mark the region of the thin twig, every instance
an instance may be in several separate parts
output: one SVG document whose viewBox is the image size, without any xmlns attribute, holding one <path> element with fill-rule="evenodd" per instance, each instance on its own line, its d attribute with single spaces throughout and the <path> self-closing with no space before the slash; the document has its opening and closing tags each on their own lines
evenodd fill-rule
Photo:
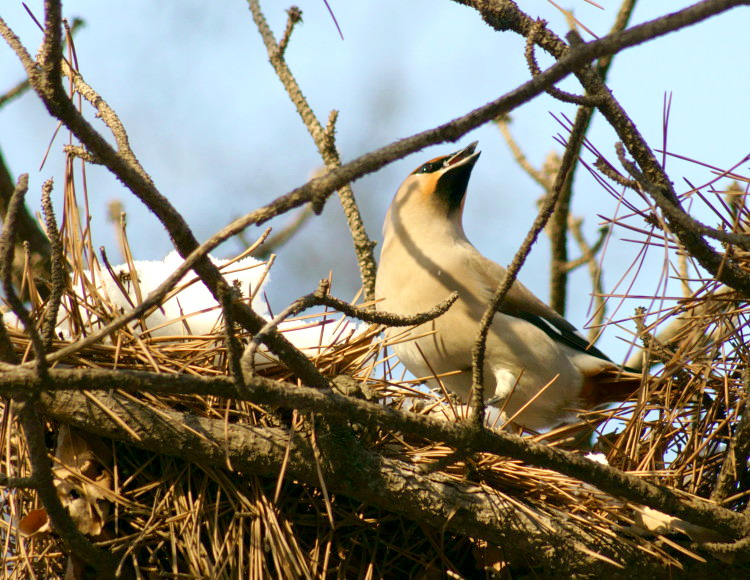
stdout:
<svg viewBox="0 0 750 580">
<path fill-rule="evenodd" d="M 624 176 L 611 165 L 605 158 L 600 156 L 596 160 L 593 165 L 604 175 L 619 185 L 637 191 L 638 187 L 638 182 L 633 179 L 629 179 Z"/>
<path fill-rule="evenodd" d="M 18 83 L 13 87 L 0 96 L 0 108 L 6 104 L 16 98 L 20 96 L 28 90 L 31 86 L 28 78 L 23 80 Z"/>
<path fill-rule="evenodd" d="M 63 248 L 51 200 L 51 194 L 54 182 L 50 179 L 44 183 L 42 190 L 42 207 L 44 215 L 47 234 L 50 241 L 51 255 L 51 289 L 47 301 L 42 324 L 42 337 L 45 350 L 49 350 L 55 335 L 56 326 L 63 293 L 67 285 L 67 278 Z"/>
<path fill-rule="evenodd" d="M 14 87 L 13 87 L 0 96 L 0 108 L 14 99 L 24 94 L 32 86 L 28 78 L 27 78 L 17 83 Z M 85 24 L 83 20 L 79 18 L 75 18 L 69 28 L 71 34 L 73 34 L 79 30 Z"/>
<path fill-rule="evenodd" d="M 278 249 L 286 243 L 291 237 L 297 233 L 313 214 L 311 207 L 308 205 L 303 208 L 293 216 L 289 223 L 269 237 L 257 253 L 256 257 L 263 260 L 269 258 L 271 254 L 276 253 Z M 241 240 L 245 243 L 242 234 L 238 234 Z"/>
<path fill-rule="evenodd" d="M 533 77 L 541 74 L 541 70 L 536 59 L 534 48 L 537 35 L 546 28 L 546 20 L 537 19 L 526 39 L 525 54 L 528 67 Z M 545 90 L 550 96 L 562 102 L 588 107 L 594 107 L 598 101 L 598 96 L 582 95 L 577 95 L 561 90 L 555 86 L 551 86 Z"/>
<path fill-rule="evenodd" d="M 582 226 L 583 219 L 571 216 L 569 220 L 569 228 L 581 251 L 582 255 L 576 259 L 568 262 L 565 268 L 567 272 L 571 272 L 585 264 L 593 265 L 598 269 L 598 265 L 595 258 L 601 248 L 608 233 L 608 228 L 600 228 L 598 239 L 590 246 L 583 235 Z M 595 288 L 595 292 L 600 291 Z"/>
<path fill-rule="evenodd" d="M 15 248 L 15 240 L 19 216 L 24 208 L 24 197 L 28 190 L 28 174 L 22 174 L 19 178 L 13 195 L 9 202 L 0 240 L 0 276 L 5 297 L 14 312 L 23 325 L 30 338 L 36 359 L 34 364 L 41 377 L 46 375 L 48 365 L 45 355 L 45 348 L 41 337 L 28 311 L 16 292 L 12 279 Z"/>
<path fill-rule="evenodd" d="M 340 156 L 335 143 L 335 123 L 337 116 L 336 110 L 331 112 L 327 126 L 324 128 L 315 115 L 283 57 L 291 30 L 301 19 L 301 11 L 297 9 L 289 9 L 287 28 L 281 42 L 277 43 L 261 9 L 258 0 L 248 0 L 251 13 L 265 44 L 269 56 L 269 60 L 317 147 L 320 154 L 327 167 L 331 169 L 341 166 Z M 374 254 L 374 243 L 367 234 L 351 185 L 346 184 L 339 191 L 339 197 L 350 229 L 364 289 L 364 299 L 368 302 L 375 298 L 375 282 L 376 264 Z M 319 210 L 313 202 L 313 208 L 317 214 L 322 207 L 318 204 Z"/>
<path fill-rule="evenodd" d="M 538 184 L 543 188 L 545 192 L 549 190 L 552 184 L 547 179 L 549 176 L 535 168 L 529 161 L 510 131 L 509 125 L 510 119 L 506 115 L 495 120 L 496 125 L 497 125 L 517 164 Z"/>
<path fill-rule="evenodd" d="M 25 206 L 18 219 L 16 244 L 19 245 L 25 241 L 29 242 L 33 258 L 32 263 L 34 277 L 45 278 L 49 275 L 51 254 L 49 241 L 37 222 Z M 15 183 L 0 151 L 0 216 L 4 219 L 7 212 L 8 203 L 15 189 Z M 16 264 L 14 274 L 17 286 L 21 287 L 21 268 Z M 42 286 L 41 292 L 45 293 L 46 289 Z"/>
<path fill-rule="evenodd" d="M 283 56 L 289 43 L 293 31 L 295 26 L 302 21 L 302 11 L 296 6 L 291 6 L 287 11 L 288 18 L 285 30 L 281 39 L 278 44 L 278 52 Z"/>
<path fill-rule="evenodd" d="M 567 231 L 573 188 L 578 162 L 572 168 L 565 183 L 556 209 L 553 215 L 548 229 L 551 244 L 550 303 L 551 307 L 564 316 L 567 306 L 567 296 L 568 276 L 565 270 L 568 259 L 568 248 Z M 572 144 L 579 156 L 595 110 L 591 107 L 584 106 L 578 108 L 570 134 L 581 135 L 580 139 L 575 140 Z M 624 0 L 614 24 L 609 35 L 615 34 L 625 29 L 630 19 L 636 0 Z M 599 61 L 598 71 L 604 82 L 614 56 L 608 56 Z"/>
<path fill-rule="evenodd" d="M 567 175 L 577 158 L 577 150 L 569 144 L 565 151 L 552 189 L 543 201 L 542 205 L 532 226 L 507 270 L 482 318 L 476 340 L 472 350 L 472 383 L 470 397 L 470 405 L 472 409 L 471 420 L 475 429 L 481 430 L 484 425 L 484 413 L 485 409 L 484 394 L 484 367 L 486 343 L 490 326 L 504 299 L 513 284 L 531 249 L 553 213 L 556 203 L 561 192 Z M 570 143 L 575 142 L 581 135 L 572 133 Z"/>
<path fill-rule="evenodd" d="M 278 327 L 280 323 L 291 317 L 296 316 L 306 309 L 316 306 L 327 306 L 348 316 L 357 319 L 373 324 L 383 324 L 387 326 L 417 326 L 435 319 L 444 314 L 458 300 L 458 293 L 454 292 L 444 300 L 428 311 L 407 316 L 403 316 L 385 312 L 372 310 L 365 307 L 356 307 L 329 294 L 330 288 L 330 282 L 326 279 L 322 279 L 315 291 L 299 298 L 278 314 L 253 336 L 242 357 L 242 368 L 245 373 L 254 373 L 255 356 L 257 349 L 265 334 Z"/>
</svg>

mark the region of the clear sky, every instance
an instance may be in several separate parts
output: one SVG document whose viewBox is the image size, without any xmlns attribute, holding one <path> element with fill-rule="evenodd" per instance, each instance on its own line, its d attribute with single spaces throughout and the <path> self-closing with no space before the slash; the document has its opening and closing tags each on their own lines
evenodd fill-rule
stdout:
<svg viewBox="0 0 750 580">
<path fill-rule="evenodd" d="M 303 183 L 322 162 L 271 68 L 245 1 L 208 2 L 193 0 L 127 1 L 71 0 L 64 3 L 64 15 L 87 20 L 75 42 L 82 75 L 118 113 L 129 131 L 132 147 L 159 188 L 186 217 L 199 239 L 205 239 L 235 218 Z M 300 0 L 304 23 L 295 32 L 287 53 L 290 66 L 319 118 L 324 121 L 330 109 L 339 109 L 338 144 L 344 161 L 465 113 L 528 80 L 521 39 L 511 33 L 499 34 L 485 26 L 476 12 L 447 0 L 329 1 L 345 37 L 341 40 L 322 0 Z M 667 143 L 669 151 L 728 169 L 748 154 L 750 76 L 747 71 L 749 9 L 742 7 L 708 22 L 627 51 L 616 58 L 608 83 L 654 148 L 661 148 L 664 94 L 673 95 Z M 515 165 L 495 126 L 486 126 L 464 137 L 461 144 L 477 139 L 483 152 L 470 185 L 464 225 L 469 237 L 482 252 L 502 264 L 508 264 L 534 218 L 539 188 Z M 334 271 L 334 294 L 349 299 L 358 287 L 358 273 L 340 208 L 332 197 L 323 216 L 314 220 L 279 254 L 268 291 L 275 310 L 316 287 L 318 279 Z M 0 147 L 14 175 L 31 173 L 30 202 L 35 209 L 42 181 L 56 176 L 56 201 L 61 197 L 63 161 L 59 153 L 68 135 L 58 135 L 44 169 L 38 169 L 56 126 L 31 94 L 0 108 Z M 152 216 L 103 169 L 89 168 L 88 179 L 96 241 L 117 255 L 115 235 L 105 219 L 107 202 L 119 198 L 126 206 L 131 242 L 137 259 L 160 259 L 170 250 L 169 239 Z M 378 240 L 386 207 L 402 179 L 424 160 L 459 148 L 453 143 L 415 154 L 353 184 L 369 233 Z M 553 139 L 562 129 L 551 115 L 573 117 L 574 107 L 543 96 L 514 112 L 512 128 L 530 160 L 538 166 L 557 144 Z M 583 218 L 591 240 L 603 216 L 613 216 L 616 202 L 583 172 L 579 172 L 572 211 Z M 638 247 L 624 239 L 633 236 L 617 230 L 604 257 L 605 287 L 610 290 L 633 260 Z M 600 0 L 603 10 L 580 0 L 561 3 L 598 35 L 607 34 L 620 3 Z M 42 38 L 18 0 L 1 0 L 0 13 L 33 54 Z M 520 277 L 541 297 L 547 299 L 547 244 L 541 242 Z M 568 318 L 581 328 L 586 322 L 590 287 L 584 270 L 574 276 Z M 702 184 L 712 177 L 706 169 L 671 159 L 666 166 L 679 192 L 688 189 L 684 180 Z M 4 92 L 24 76 L 17 58 L 4 43 L 0 45 L 0 92 Z M 520 0 L 520 8 L 545 19 L 562 36 L 568 28 L 556 9 L 544 0 Z M 691 4 L 684 1 L 640 1 L 633 20 L 634 24 Z M 636 290 L 646 295 L 654 292 L 664 253 L 652 252 Z M 596 118 L 589 139 L 611 159 L 616 137 L 603 121 Z M 265 1 L 262 6 L 278 38 L 283 30 L 288 3 Z M 613 327 L 599 345 L 618 359 L 627 350 Z M 216 253 L 224 258 L 235 253 L 240 245 L 231 240 Z M 41 18 L 41 0 L 28 0 L 29 7 Z M 711 225 L 716 225 L 708 214 L 700 215 Z"/>
</svg>

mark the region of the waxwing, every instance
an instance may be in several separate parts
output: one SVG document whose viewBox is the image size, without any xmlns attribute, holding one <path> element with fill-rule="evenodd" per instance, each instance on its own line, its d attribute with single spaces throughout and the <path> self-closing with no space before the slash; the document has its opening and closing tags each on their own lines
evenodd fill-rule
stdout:
<svg viewBox="0 0 750 580">
<path fill-rule="evenodd" d="M 401 315 L 412 315 L 429 310 L 453 292 L 460 294 L 457 301 L 442 317 L 408 330 L 391 328 L 386 333 L 398 358 L 412 374 L 434 387 L 441 384 L 467 401 L 471 384 L 472 351 L 482 316 L 505 272 L 504 268 L 483 256 L 468 240 L 463 230 L 462 217 L 466 191 L 471 172 L 480 155 L 475 142 L 456 153 L 436 158 L 422 165 L 409 175 L 398 190 L 387 213 L 383 229 L 383 243 L 376 283 L 377 309 Z M 487 337 L 484 375 L 485 399 L 493 399 L 516 424 L 534 430 L 548 428 L 572 419 L 576 411 L 593 408 L 609 402 L 624 400 L 639 387 L 640 376 L 624 371 L 579 334 L 575 327 L 545 304 L 517 280 L 495 316 Z"/>
</svg>

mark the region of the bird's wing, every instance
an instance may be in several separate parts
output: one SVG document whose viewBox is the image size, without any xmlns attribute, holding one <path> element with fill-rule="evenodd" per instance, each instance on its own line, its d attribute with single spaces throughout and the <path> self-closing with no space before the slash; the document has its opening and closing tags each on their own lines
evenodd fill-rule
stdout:
<svg viewBox="0 0 750 580">
<path fill-rule="evenodd" d="M 600 350 L 588 342 L 574 326 L 538 298 L 519 281 L 515 281 L 500 307 L 499 312 L 522 319 L 538 327 L 553 339 L 572 348 L 577 351 L 611 362 L 609 358 Z M 506 271 L 503 267 L 477 253 L 468 265 L 484 280 L 488 296 L 492 296 Z"/>
</svg>

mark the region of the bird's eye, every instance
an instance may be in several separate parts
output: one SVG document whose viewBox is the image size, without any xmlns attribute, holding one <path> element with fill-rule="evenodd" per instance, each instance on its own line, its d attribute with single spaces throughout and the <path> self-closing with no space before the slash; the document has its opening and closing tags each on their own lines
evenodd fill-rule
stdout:
<svg viewBox="0 0 750 580">
<path fill-rule="evenodd" d="M 442 168 L 443 164 L 443 160 L 441 158 L 440 160 L 436 160 L 428 162 L 418 168 L 414 173 L 417 174 L 425 174 L 432 173 Z"/>
</svg>

